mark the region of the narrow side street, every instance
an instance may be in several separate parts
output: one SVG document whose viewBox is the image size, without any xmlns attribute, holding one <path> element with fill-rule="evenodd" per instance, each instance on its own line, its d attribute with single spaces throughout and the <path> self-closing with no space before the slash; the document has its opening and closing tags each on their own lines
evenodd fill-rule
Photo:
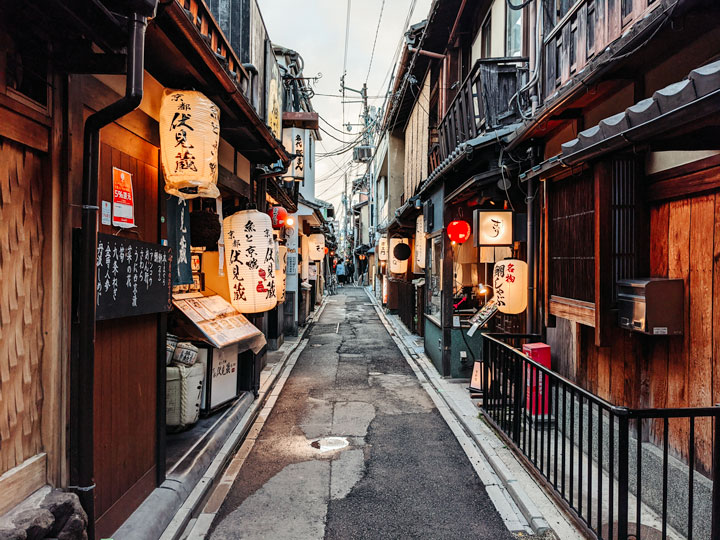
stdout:
<svg viewBox="0 0 720 540">
<path fill-rule="evenodd" d="M 461 448 L 387 332 L 362 289 L 346 287 L 330 299 L 319 321 L 311 328 L 309 340 L 255 444 L 218 513 L 210 539 L 264 538 L 458 538 L 497 539 L 512 538 Z"/>
</svg>

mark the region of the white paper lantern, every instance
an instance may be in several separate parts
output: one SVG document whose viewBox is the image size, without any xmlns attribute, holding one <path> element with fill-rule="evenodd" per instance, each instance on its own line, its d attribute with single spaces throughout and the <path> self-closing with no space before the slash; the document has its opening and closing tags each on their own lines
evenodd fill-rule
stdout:
<svg viewBox="0 0 720 540">
<path fill-rule="evenodd" d="M 284 302 L 286 297 L 286 287 L 287 277 L 286 273 L 287 261 L 287 246 L 278 246 L 277 251 L 277 272 L 276 276 L 278 295 L 278 303 Z"/>
<path fill-rule="evenodd" d="M 309 260 L 314 261 L 319 261 L 323 260 L 325 253 L 325 238 L 323 234 L 317 233 L 309 236 Z"/>
<path fill-rule="evenodd" d="M 394 253 L 395 247 L 399 244 L 408 244 L 408 238 L 391 238 L 389 242 L 389 253 L 390 259 L 389 266 L 391 273 L 397 273 L 401 274 L 407 272 L 407 260 L 400 260 L 395 257 Z"/>
<path fill-rule="evenodd" d="M 388 242 L 387 237 L 381 237 L 378 242 L 377 247 L 377 253 L 379 261 L 388 261 Z"/>
<path fill-rule="evenodd" d="M 184 199 L 199 197 L 217 198 L 220 194 L 217 187 L 218 167 L 218 154 L 220 127 L 219 122 L 220 109 L 201 92 L 165 89 L 162 98 L 159 121 L 161 156 L 166 192 Z"/>
<path fill-rule="evenodd" d="M 277 303 L 277 288 L 275 270 L 275 247 L 271 219 L 267 214 L 254 210 L 244 210 L 236 213 L 224 219 L 223 225 L 225 244 L 225 253 L 230 299 L 231 303 L 240 313 L 256 313 L 271 310 Z"/>
<path fill-rule="evenodd" d="M 498 309 L 501 313 L 512 314 L 518 314 L 523 312 L 527 308 L 528 294 L 528 276 L 527 263 L 523 261 L 515 259 L 506 259 L 495 264 L 493 271 L 493 280 L 494 298 L 497 303 Z"/>
<path fill-rule="evenodd" d="M 416 266 L 423 269 L 425 268 L 426 248 L 426 238 L 424 230 L 424 215 L 419 215 L 416 221 L 415 250 L 415 260 Z"/>
</svg>

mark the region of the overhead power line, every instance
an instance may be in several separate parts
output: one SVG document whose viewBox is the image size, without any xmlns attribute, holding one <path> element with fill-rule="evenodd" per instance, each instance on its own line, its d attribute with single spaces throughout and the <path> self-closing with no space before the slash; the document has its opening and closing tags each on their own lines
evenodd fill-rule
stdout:
<svg viewBox="0 0 720 540">
<path fill-rule="evenodd" d="M 371 70 L 373 62 L 375 50 L 382 19 L 385 4 L 385 0 L 382 0 L 380 12 L 377 25 L 374 39 L 368 68 L 365 80 L 365 84 L 367 84 Z"/>
</svg>

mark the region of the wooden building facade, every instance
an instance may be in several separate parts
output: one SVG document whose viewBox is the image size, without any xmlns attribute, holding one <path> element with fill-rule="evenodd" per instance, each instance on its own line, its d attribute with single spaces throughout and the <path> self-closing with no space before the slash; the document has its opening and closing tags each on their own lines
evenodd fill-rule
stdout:
<svg viewBox="0 0 720 540">
<path fill-rule="evenodd" d="M 89 517 L 90 537 L 109 537 L 165 479 L 165 313 L 151 313 L 96 322 L 93 362 L 85 364 L 78 347 L 78 264 L 80 252 L 74 237 L 82 225 L 81 214 L 84 205 L 84 131 L 88 117 L 116 103 L 125 93 L 129 33 L 124 20 L 136 8 L 143 26 L 142 100 L 137 108 L 100 129 L 98 201 L 113 201 L 113 169 L 132 175 L 135 228 L 121 229 L 98 220 L 98 233 L 161 247 L 167 239 L 167 210 L 160 156 L 159 109 L 164 89 L 196 87 L 220 107 L 219 185 L 222 198 L 230 202 L 242 200 L 260 205 L 282 204 L 292 213 L 298 196 L 266 173 L 273 164 L 280 170 L 290 162 L 279 132 L 271 133 L 265 100 L 265 73 L 276 61 L 256 4 L 244 6 L 256 16 L 245 18 L 245 32 L 258 42 L 241 60 L 204 2 L 195 0 L 152 2 L 59 2 L 39 0 L 21 6 L 3 2 L 0 39 L 7 54 L 0 55 L 0 200 L 0 372 L 0 515 L 44 485 L 77 492 Z M 84 385 L 82 373 L 90 365 L 92 386 Z M 253 73 L 242 64 L 253 64 Z"/>
</svg>

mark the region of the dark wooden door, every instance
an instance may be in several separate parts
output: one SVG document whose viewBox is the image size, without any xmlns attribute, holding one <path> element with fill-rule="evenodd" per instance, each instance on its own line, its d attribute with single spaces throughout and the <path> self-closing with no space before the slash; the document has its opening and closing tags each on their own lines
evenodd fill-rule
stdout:
<svg viewBox="0 0 720 540">
<path fill-rule="evenodd" d="M 94 462 L 96 489 L 96 538 L 108 538 L 156 486 L 157 408 L 158 316 L 146 315 L 97 322 L 95 371 Z M 136 229 L 121 231 L 109 225 L 100 225 L 100 232 L 125 236 L 148 242 L 158 242 L 158 148 L 116 124 L 103 129 L 100 158 L 99 201 L 112 201 L 112 168 L 116 167 L 132 174 Z"/>
</svg>

